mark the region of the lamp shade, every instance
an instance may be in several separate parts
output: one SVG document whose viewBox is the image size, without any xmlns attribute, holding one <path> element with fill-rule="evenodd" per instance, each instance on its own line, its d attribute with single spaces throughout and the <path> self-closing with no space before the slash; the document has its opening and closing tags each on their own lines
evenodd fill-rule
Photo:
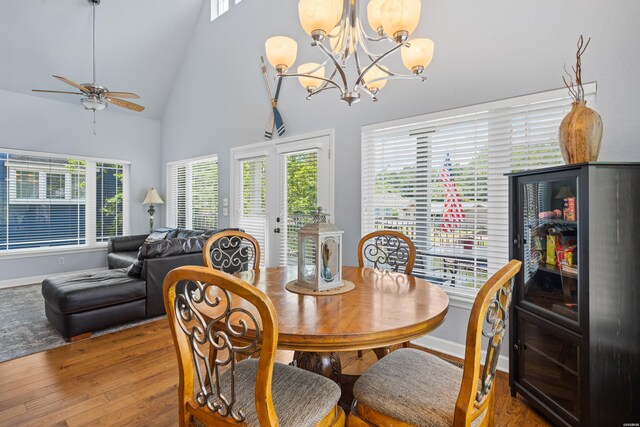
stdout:
<svg viewBox="0 0 640 427">
<path fill-rule="evenodd" d="M 276 36 L 268 39 L 265 43 L 265 49 L 268 61 L 275 69 L 283 66 L 287 68 L 291 67 L 295 62 L 297 55 L 297 42 L 289 37 L 280 36 Z"/>
<path fill-rule="evenodd" d="M 381 9 L 381 22 L 385 32 L 390 35 L 394 35 L 399 32 L 404 31 L 410 34 L 416 29 L 420 18 L 421 8 L 421 0 L 385 0 Z"/>
<path fill-rule="evenodd" d="M 387 84 L 387 80 L 381 80 L 370 82 L 380 78 L 387 77 L 389 74 L 385 71 L 387 67 L 379 66 L 375 66 L 368 70 L 363 77 L 365 87 L 372 91 L 381 89 Z"/>
<path fill-rule="evenodd" d="M 150 189 L 149 189 L 143 202 L 143 204 L 164 204 L 164 202 L 160 196 L 156 189 L 152 188 Z"/>
<path fill-rule="evenodd" d="M 373 30 L 377 32 L 382 27 L 382 23 L 381 12 L 382 6 L 385 0 L 370 0 L 367 6 L 367 14 L 368 22 L 370 26 Z"/>
<path fill-rule="evenodd" d="M 432 61 L 434 53 L 434 43 L 432 40 L 424 38 L 421 38 L 409 41 L 410 47 L 403 46 L 401 49 L 401 55 L 403 63 L 407 69 L 414 71 L 418 67 L 426 68 Z"/>
<path fill-rule="evenodd" d="M 334 0 L 300 0 L 298 6 L 300 22 L 305 32 L 310 35 L 315 31 L 319 30 L 327 34 L 331 32 L 340 19 L 342 10 L 339 6 L 339 3 Z"/>
<path fill-rule="evenodd" d="M 317 77 L 324 78 L 325 73 L 325 69 L 320 64 L 316 63 L 307 63 L 299 65 L 297 70 L 298 74 L 308 74 Z M 319 87 L 324 81 L 310 77 L 298 77 L 300 83 L 304 88 L 308 90 L 313 91 Z"/>
</svg>

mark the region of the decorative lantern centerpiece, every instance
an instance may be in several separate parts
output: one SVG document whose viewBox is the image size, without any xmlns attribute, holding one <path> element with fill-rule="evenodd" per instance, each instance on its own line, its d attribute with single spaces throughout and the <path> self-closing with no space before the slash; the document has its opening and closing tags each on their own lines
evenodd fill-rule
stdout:
<svg viewBox="0 0 640 427">
<path fill-rule="evenodd" d="M 342 286 L 342 259 L 341 252 L 343 231 L 331 224 L 327 223 L 327 213 L 322 212 L 322 208 L 318 207 L 318 212 L 312 216 L 313 221 L 300 229 L 298 233 L 298 276 L 297 285 L 315 291 L 324 291 Z"/>
</svg>

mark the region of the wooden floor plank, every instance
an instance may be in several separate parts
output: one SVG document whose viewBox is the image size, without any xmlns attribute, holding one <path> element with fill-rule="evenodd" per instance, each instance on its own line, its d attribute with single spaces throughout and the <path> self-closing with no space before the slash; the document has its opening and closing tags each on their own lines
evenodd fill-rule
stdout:
<svg viewBox="0 0 640 427">
<path fill-rule="evenodd" d="M 166 319 L 162 319 L 136 327 L 75 343 L 0 364 L 0 425 L 69 426 L 102 425 L 135 426 L 175 426 L 177 422 L 177 369 L 176 356 Z M 496 426 L 549 426 L 548 421 L 532 409 L 523 399 L 510 397 L 507 374 L 498 373 L 496 380 Z M 368 350 L 360 360 L 355 352 L 343 353 L 341 357 L 344 373 L 360 374 L 376 361 L 374 353 Z M 286 363 L 292 359 L 292 352 L 278 351 L 277 362 Z"/>
</svg>

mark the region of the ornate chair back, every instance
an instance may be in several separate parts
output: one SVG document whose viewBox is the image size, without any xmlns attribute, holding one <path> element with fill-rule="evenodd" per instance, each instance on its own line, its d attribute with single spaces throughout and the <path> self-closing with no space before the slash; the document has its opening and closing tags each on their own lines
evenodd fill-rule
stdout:
<svg viewBox="0 0 640 427">
<path fill-rule="evenodd" d="M 260 268 L 260 246 L 257 240 L 252 236 L 244 232 L 231 230 L 217 233 L 208 238 L 205 244 L 203 251 L 204 262 L 205 266 L 231 274 L 243 271 L 254 270 Z"/>
<path fill-rule="evenodd" d="M 365 263 L 381 270 L 389 270 L 407 274 L 411 274 L 414 266 L 416 255 L 415 245 L 407 236 L 399 232 L 391 230 L 380 230 L 368 234 L 361 238 L 358 247 L 358 258 L 360 267 L 366 267 Z"/>
<path fill-rule="evenodd" d="M 454 425 L 471 425 L 480 426 L 491 425 L 489 420 L 493 420 L 494 400 L 494 390 L 493 383 L 503 338 L 508 326 L 509 312 L 512 296 L 514 278 L 521 268 L 522 263 L 517 260 L 512 260 L 495 273 L 482 287 L 476 296 L 470 315 L 467 331 L 465 355 L 461 388 L 457 399 L 454 417 Z M 481 358 L 482 336 L 488 337 L 488 346 L 484 364 L 481 370 Z"/>
<path fill-rule="evenodd" d="M 278 421 L 272 399 L 272 379 L 278 335 L 275 307 L 264 293 L 240 279 L 206 267 L 187 266 L 171 270 L 164 282 L 165 306 L 177 353 L 179 369 L 179 409 L 181 426 L 190 426 L 194 417 L 208 425 L 235 425 L 245 421 L 245 409 L 236 407 L 236 356 L 248 356 L 259 350 L 259 356 L 255 390 L 255 402 L 259 423 L 263 426 L 278 426 Z"/>
</svg>

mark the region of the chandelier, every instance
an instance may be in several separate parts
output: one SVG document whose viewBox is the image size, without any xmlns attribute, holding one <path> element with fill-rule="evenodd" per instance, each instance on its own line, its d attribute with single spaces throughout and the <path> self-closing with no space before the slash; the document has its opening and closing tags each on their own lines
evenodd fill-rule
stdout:
<svg viewBox="0 0 640 427">
<path fill-rule="evenodd" d="M 336 89 L 340 91 L 340 99 L 350 105 L 359 101 L 361 92 L 367 92 L 376 102 L 379 91 L 392 79 L 414 79 L 427 80 L 422 74 L 433 58 L 434 44 L 432 40 L 424 38 L 408 39 L 418 25 L 421 9 L 421 0 L 369 0 L 367 7 L 367 20 L 376 35 L 370 36 L 364 29 L 361 20 L 358 0 L 300 0 L 298 4 L 299 19 L 304 30 L 312 38 L 311 46 L 319 49 L 326 58 L 323 63 L 307 63 L 299 65 L 294 73 L 290 71 L 297 57 L 297 42 L 289 37 L 279 36 L 269 38 L 265 44 L 267 59 L 277 72 L 277 78 L 296 77 L 308 93 L 307 99 L 325 90 Z M 399 50 L 403 63 L 411 74 L 396 74 L 380 63 L 385 59 Z M 347 71 L 349 59 L 355 67 L 355 81 L 349 82 Z M 380 53 L 374 53 L 368 46 L 386 44 L 386 49 Z M 325 71 L 328 66 L 332 71 L 327 75 Z"/>
</svg>

